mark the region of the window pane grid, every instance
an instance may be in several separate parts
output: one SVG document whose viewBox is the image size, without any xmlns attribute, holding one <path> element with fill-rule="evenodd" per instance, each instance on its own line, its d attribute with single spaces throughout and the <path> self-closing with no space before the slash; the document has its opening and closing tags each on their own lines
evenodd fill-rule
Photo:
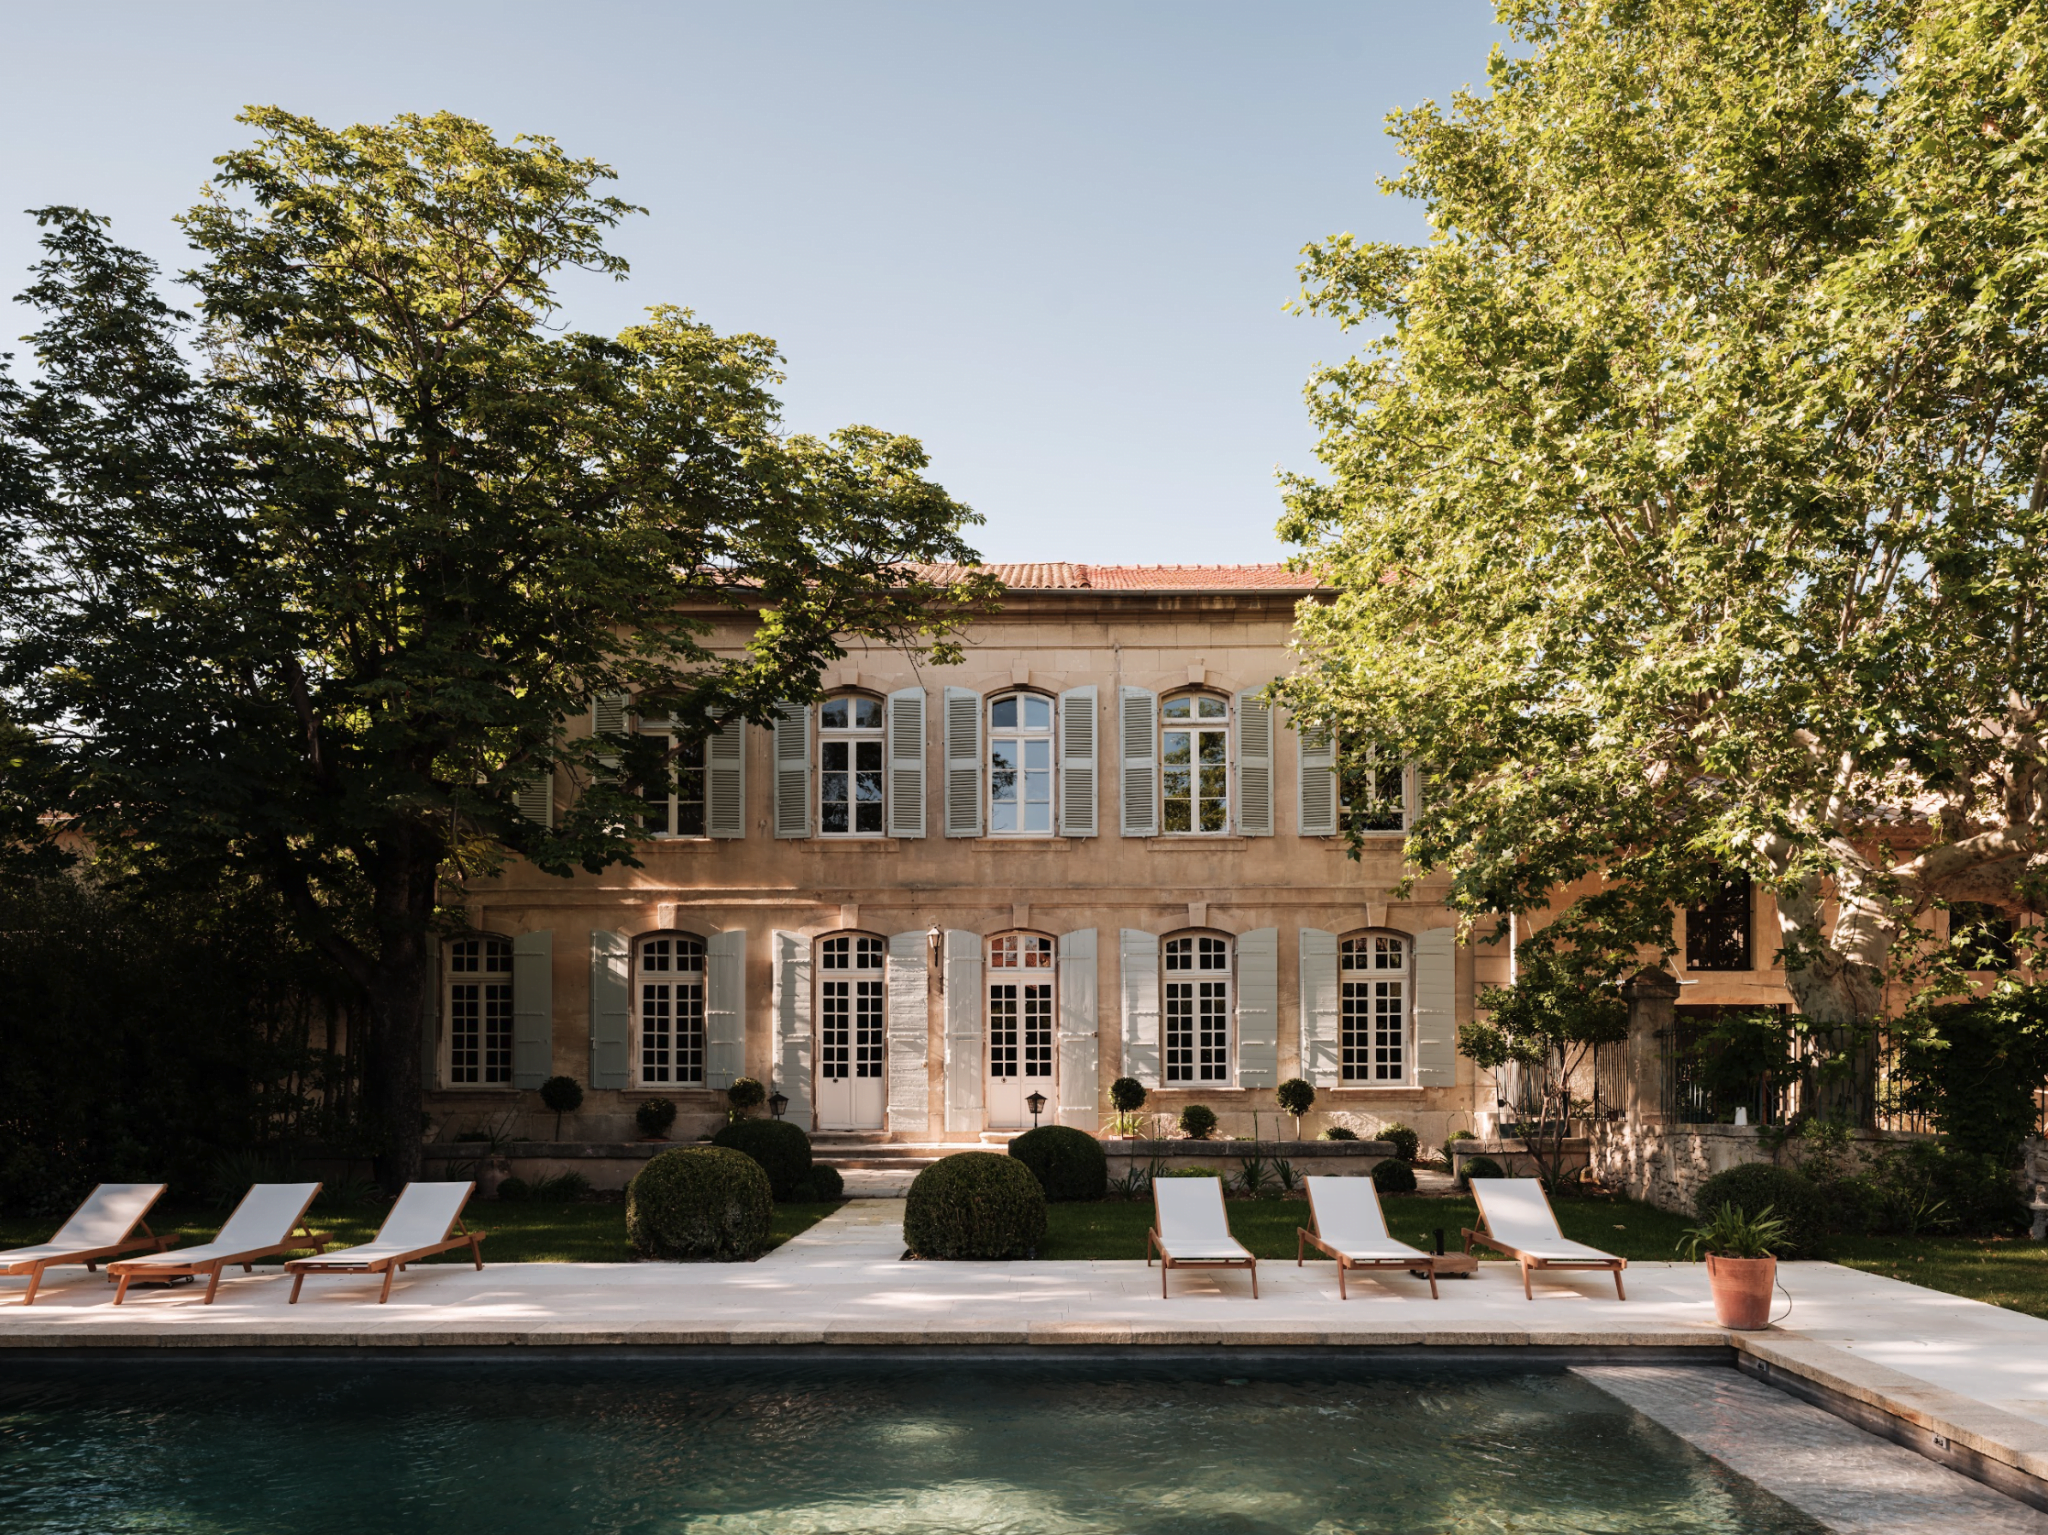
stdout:
<svg viewBox="0 0 2048 1535">
<path fill-rule="evenodd" d="M 704 946 L 700 940 L 683 935 L 645 939 L 640 942 L 639 1043 L 640 1081 L 645 1085 L 690 1085 L 704 1082 L 705 1050 L 704 1007 Z"/>
<path fill-rule="evenodd" d="M 993 700 L 990 706 L 989 790 L 991 834 L 1047 835 L 1053 829 L 1053 725 L 1051 700 L 1036 694 L 1017 694 Z"/>
<path fill-rule="evenodd" d="M 496 938 L 471 938 L 450 943 L 448 965 L 452 976 L 480 979 L 451 979 L 448 994 L 450 1037 L 449 1081 L 457 1085 L 506 1085 L 511 1082 L 513 997 L 509 978 L 513 963 L 510 942 Z M 484 980 L 485 975 L 506 977 L 500 980 Z"/>
<path fill-rule="evenodd" d="M 1163 1045 L 1166 1083 L 1227 1083 L 1229 1079 L 1229 945 L 1226 939 L 1198 935 L 1167 940 L 1164 946 L 1165 969 L 1171 977 L 1210 975 L 1215 979 L 1168 979 L 1163 988 Z"/>
<path fill-rule="evenodd" d="M 819 827 L 824 835 L 878 835 L 883 831 L 884 787 L 883 707 L 878 700 L 849 696 L 827 700 L 820 708 Z"/>
<path fill-rule="evenodd" d="M 1340 1045 L 1342 1080 L 1363 1083 L 1397 1083 L 1406 1082 L 1407 971 L 1409 948 L 1406 940 L 1398 936 L 1372 935 L 1345 940 L 1340 949 L 1342 967 Z"/>
</svg>

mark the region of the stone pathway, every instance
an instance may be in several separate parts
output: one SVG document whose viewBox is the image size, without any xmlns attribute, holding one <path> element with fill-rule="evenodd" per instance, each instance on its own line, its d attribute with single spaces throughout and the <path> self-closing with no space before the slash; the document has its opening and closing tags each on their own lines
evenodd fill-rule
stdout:
<svg viewBox="0 0 2048 1535">
<path fill-rule="evenodd" d="M 1975 1535 L 2048 1535 L 2048 1516 L 1903 1447 L 1873 1436 L 1835 1416 L 1731 1370 L 1626 1366 L 1579 1367 L 1575 1372 L 1752 1481 L 1843 1535 L 1948 1535 L 1965 1526 Z"/>
<path fill-rule="evenodd" d="M 839 1211 L 820 1221 L 762 1257 L 759 1267 L 820 1269 L 901 1260 L 905 1247 L 903 1232 L 905 1200 L 898 1198 L 857 1198 L 848 1201 Z"/>
</svg>

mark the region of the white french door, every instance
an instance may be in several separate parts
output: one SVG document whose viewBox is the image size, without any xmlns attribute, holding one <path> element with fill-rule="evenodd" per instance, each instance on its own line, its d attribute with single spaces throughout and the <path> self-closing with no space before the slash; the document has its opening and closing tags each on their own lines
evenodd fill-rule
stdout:
<svg viewBox="0 0 2048 1535">
<path fill-rule="evenodd" d="M 1050 1113 L 1056 1096 L 1054 1084 L 1055 1034 L 1053 947 L 1051 939 L 1027 935 L 1012 935 L 991 940 L 988 965 L 987 1074 L 985 1093 L 987 1124 L 992 1129 L 1028 1128 L 1033 1123 L 1027 1101 L 1034 1092 L 1045 1097 L 1044 1113 Z"/>
<path fill-rule="evenodd" d="M 882 940 L 855 935 L 828 939 L 821 945 L 817 1045 L 817 1109 L 819 1129 L 882 1129 L 886 1106 L 885 1054 L 886 1000 Z"/>
</svg>

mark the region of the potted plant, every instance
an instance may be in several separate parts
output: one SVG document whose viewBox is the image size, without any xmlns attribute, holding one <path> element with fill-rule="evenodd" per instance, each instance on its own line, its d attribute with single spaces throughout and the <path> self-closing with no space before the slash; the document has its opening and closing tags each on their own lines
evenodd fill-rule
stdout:
<svg viewBox="0 0 2048 1535">
<path fill-rule="evenodd" d="M 635 1121 L 643 1137 L 650 1140 L 666 1140 L 677 1116 L 677 1106 L 672 1100 L 651 1098 L 643 1102 L 635 1112 Z"/>
<path fill-rule="evenodd" d="M 562 1115 L 576 1112 L 583 1102 L 584 1094 L 581 1086 L 575 1079 L 565 1076 L 553 1076 L 544 1082 L 539 1091 L 544 1108 L 555 1113 L 555 1139 L 559 1142 Z"/>
<path fill-rule="evenodd" d="M 735 1122 L 747 1118 L 751 1110 L 759 1107 L 767 1100 L 766 1090 L 758 1080 L 746 1077 L 738 1077 L 726 1090 L 729 1103 L 728 1122 Z"/>
<path fill-rule="evenodd" d="M 1725 1203 L 1711 1217 L 1683 1234 L 1677 1246 L 1695 1261 L 1704 1253 L 1718 1325 L 1735 1330 L 1761 1330 L 1769 1326 L 1778 1251 L 1791 1248 L 1785 1220 L 1773 1217 L 1771 1205 L 1752 1217 L 1733 1203 Z"/>
<path fill-rule="evenodd" d="M 1218 1117 L 1211 1108 L 1200 1104 L 1190 1104 L 1182 1110 L 1178 1123 L 1181 1130 L 1189 1139 L 1204 1140 L 1209 1139 L 1218 1126 Z"/>
<path fill-rule="evenodd" d="M 1127 1139 L 1136 1138 L 1139 1125 L 1138 1113 L 1146 1102 L 1147 1092 L 1143 1085 L 1133 1078 L 1124 1077 L 1113 1081 L 1110 1090 L 1110 1097 L 1113 1108 L 1117 1111 L 1116 1130 L 1121 1137 Z"/>
<path fill-rule="evenodd" d="M 1301 1139 L 1301 1116 L 1311 1110 L 1315 1099 L 1314 1087 L 1306 1080 L 1297 1078 L 1281 1082 L 1276 1089 L 1276 1097 L 1279 1108 L 1293 1117 L 1296 1142 Z"/>
</svg>

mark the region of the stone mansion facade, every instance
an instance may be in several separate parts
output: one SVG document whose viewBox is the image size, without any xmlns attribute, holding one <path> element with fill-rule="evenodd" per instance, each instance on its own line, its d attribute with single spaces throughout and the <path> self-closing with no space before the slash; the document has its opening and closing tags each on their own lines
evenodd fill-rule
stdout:
<svg viewBox="0 0 2048 1535">
<path fill-rule="evenodd" d="M 532 1115 L 541 1081 L 567 1074 L 589 1090 L 572 1132 L 583 1140 L 626 1141 L 640 1101 L 674 1098 L 681 1137 L 722 1119 L 723 1087 L 747 1074 L 785 1095 L 795 1123 L 917 1142 L 970 1141 L 1041 1119 L 1095 1131 L 1109 1127 L 1109 1083 L 1130 1075 L 1150 1089 L 1149 1112 L 1208 1103 L 1231 1134 L 1278 1127 L 1272 1088 L 1297 1075 L 1316 1085 L 1317 1111 L 1305 1129 L 1404 1121 L 1435 1141 L 1492 1107 L 1493 1090 L 1454 1049 L 1480 989 L 1510 979 L 1510 945 L 1462 945 L 1436 882 L 1394 899 L 1412 777 L 1390 776 L 1360 859 L 1346 855 L 1331 752 L 1258 698 L 1289 667 L 1292 609 L 1315 585 L 1280 566 L 1107 567 L 1039 563 L 993 567 L 1007 589 L 1001 611 L 971 627 L 962 665 L 937 669 L 888 650 L 855 651 L 826 676 L 822 701 L 681 749 L 674 796 L 650 807 L 641 866 L 559 880 L 520 864 L 470 891 L 475 932 L 444 945 L 438 1026 L 426 1045 L 428 1103 L 443 1138 L 508 1111 Z M 1747 975 L 1724 977 L 1731 1001 L 1784 1000 L 1763 928 Z M 601 699 L 583 727 L 662 732 L 666 723 Z M 712 642 L 738 648 L 748 637 L 736 614 Z M 528 813 L 551 813 L 546 785 Z"/>
</svg>

